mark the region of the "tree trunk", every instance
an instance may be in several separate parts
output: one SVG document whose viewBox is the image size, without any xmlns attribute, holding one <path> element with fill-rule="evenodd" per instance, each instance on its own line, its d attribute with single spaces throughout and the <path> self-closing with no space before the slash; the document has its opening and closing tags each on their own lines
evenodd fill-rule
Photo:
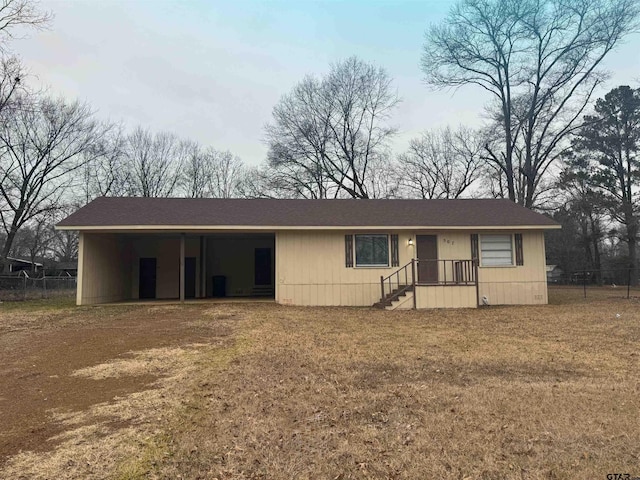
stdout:
<svg viewBox="0 0 640 480">
<path fill-rule="evenodd" d="M 2 264 L 2 273 L 9 273 L 9 263 L 7 259 L 14 241 L 18 228 L 12 225 L 8 234 L 0 257 L 0 261 Z"/>
<path fill-rule="evenodd" d="M 628 240 L 629 261 L 630 275 L 631 286 L 636 286 L 638 282 L 637 275 L 637 252 L 636 245 L 637 241 L 634 234 L 634 236 L 629 235 Z"/>
<path fill-rule="evenodd" d="M 603 282 L 602 283 L 601 262 L 601 257 L 598 243 L 598 237 L 594 235 L 592 240 L 593 244 L 594 265 L 594 269 L 595 279 L 596 283 L 601 286 Z"/>
</svg>

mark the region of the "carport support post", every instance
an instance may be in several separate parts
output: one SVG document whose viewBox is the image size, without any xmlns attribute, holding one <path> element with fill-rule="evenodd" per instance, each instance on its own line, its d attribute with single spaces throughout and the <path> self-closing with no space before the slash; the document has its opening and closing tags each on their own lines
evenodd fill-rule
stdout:
<svg viewBox="0 0 640 480">
<path fill-rule="evenodd" d="M 179 283 L 180 297 L 180 302 L 184 302 L 185 298 L 185 235 L 183 232 L 180 237 L 180 279 Z"/>
<path fill-rule="evenodd" d="M 201 236 L 200 239 L 200 282 L 200 295 L 201 299 L 206 297 L 206 258 L 207 252 L 206 254 L 207 245 L 204 236 Z"/>
</svg>

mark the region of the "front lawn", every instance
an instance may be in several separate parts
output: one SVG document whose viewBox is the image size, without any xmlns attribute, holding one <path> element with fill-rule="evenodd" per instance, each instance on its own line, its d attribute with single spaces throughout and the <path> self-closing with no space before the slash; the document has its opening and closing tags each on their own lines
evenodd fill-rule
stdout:
<svg viewBox="0 0 640 480">
<path fill-rule="evenodd" d="M 551 296 L 552 305 L 531 307 L 494 307 L 472 310 L 390 312 L 356 308 L 301 308 L 264 304 L 117 307 L 63 309 L 57 318 L 78 338 L 106 328 L 105 334 L 125 337 L 116 353 L 77 361 L 72 368 L 59 368 L 60 383 L 75 378 L 88 388 L 139 380 L 139 386 L 80 407 L 61 404 L 47 410 L 47 421 L 62 427 L 35 452 L 11 453 L 0 477 L 22 473 L 30 478 L 111 478 L 190 478 L 341 479 L 355 478 L 522 479 L 605 478 L 608 473 L 620 472 L 640 477 L 640 315 L 637 301 L 600 297 L 586 304 Z M 134 342 L 135 336 L 155 327 L 152 340 Z M 57 321 L 48 312 L 43 334 Z"/>
</svg>

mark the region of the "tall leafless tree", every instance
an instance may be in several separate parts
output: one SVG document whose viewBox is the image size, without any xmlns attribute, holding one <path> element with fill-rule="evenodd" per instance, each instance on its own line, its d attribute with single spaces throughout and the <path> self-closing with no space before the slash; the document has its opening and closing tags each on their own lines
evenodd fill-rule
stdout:
<svg viewBox="0 0 640 480">
<path fill-rule="evenodd" d="M 189 154 L 190 145 L 173 134 L 164 132 L 154 134 L 138 126 L 126 139 L 125 154 L 125 163 L 127 170 L 127 193 L 132 196 L 153 197 L 167 197 L 172 195 L 176 192 L 180 177 L 181 168 Z"/>
<path fill-rule="evenodd" d="M 466 128 L 461 128 L 455 132 L 448 128 L 431 132 L 426 132 L 418 138 L 411 140 L 408 151 L 399 157 L 400 168 L 403 173 L 401 183 L 405 196 L 429 199 L 447 199 L 458 198 L 468 193 L 480 175 L 481 157 L 483 142 L 478 133 Z"/>
<path fill-rule="evenodd" d="M 352 57 L 332 66 L 328 75 L 321 79 L 307 77 L 277 104 L 273 112 L 274 122 L 266 127 L 267 140 L 269 145 L 269 166 L 280 173 L 283 179 L 294 184 L 288 190 L 307 198 L 332 198 L 344 196 L 354 198 L 368 198 L 372 195 L 369 189 L 372 165 L 387 154 L 387 144 L 396 131 L 387 124 L 391 113 L 399 100 L 392 86 L 392 82 L 385 70 Z"/>
<path fill-rule="evenodd" d="M 26 28 L 43 28 L 50 22 L 51 14 L 39 10 L 38 3 L 32 0 L 0 0 L 0 114 L 10 107 L 12 99 L 21 89 L 24 73 L 23 68 L 19 60 L 9 52 L 9 43 L 15 36 L 17 30 Z"/>
<path fill-rule="evenodd" d="M 0 259 L 6 266 L 6 258 L 10 251 L 17 232 L 22 226 L 46 212 L 59 208 L 62 198 L 75 180 L 72 174 L 79 170 L 87 159 L 83 154 L 88 151 L 100 132 L 96 122 L 92 120 L 92 113 L 86 105 L 76 102 L 70 103 L 61 99 L 37 98 L 31 97 L 23 100 L 19 109 L 4 117 L 0 123 L 0 218 L 6 237 L 0 253 Z"/>
<path fill-rule="evenodd" d="M 528 207 L 534 206 L 537 190 L 542 179 L 567 146 L 566 138 L 579 126 L 579 119 L 604 76 L 597 68 L 606 56 L 636 25 L 638 9 L 636 0 L 459 0 L 443 23 L 433 27 L 427 32 L 421 65 L 428 85 L 438 88 L 478 85 L 491 94 L 492 102 L 490 107 L 501 133 L 499 141 L 493 145 L 487 143 L 485 160 L 491 163 L 504 179 L 505 196 Z"/>
<path fill-rule="evenodd" d="M 86 159 L 81 170 L 82 181 L 77 199 L 80 205 L 87 203 L 97 197 L 102 196 L 119 196 L 126 195 L 129 183 L 129 171 L 126 161 L 125 155 L 126 139 L 121 125 L 103 124 L 100 128 L 102 134 L 92 142 L 88 149 L 82 154 Z"/>
<path fill-rule="evenodd" d="M 208 155 L 212 168 L 210 192 L 210 196 L 214 198 L 231 198 L 239 196 L 239 183 L 242 177 L 244 167 L 240 158 L 234 155 L 229 151 L 218 151 L 214 149 L 208 149 Z"/>
<path fill-rule="evenodd" d="M 383 199 L 396 198 L 402 196 L 401 180 L 404 174 L 399 164 L 392 159 L 390 151 L 386 154 L 377 156 L 370 162 L 370 173 L 367 177 L 365 186 L 370 198 Z"/>
<path fill-rule="evenodd" d="M 286 172 L 281 169 L 272 167 L 268 165 L 264 165 L 244 168 L 239 180 L 237 187 L 239 197 L 244 198 L 319 198 L 312 195 L 308 197 L 309 191 L 306 184 L 300 182 L 300 178 L 296 175 L 291 176 Z"/>
<path fill-rule="evenodd" d="M 189 198 L 204 198 L 209 197 L 210 184 L 212 173 L 212 168 L 210 160 L 200 146 L 194 142 L 188 142 L 186 145 L 186 153 L 184 163 L 182 166 L 179 183 L 182 193 Z"/>
<path fill-rule="evenodd" d="M 196 198 L 233 198 L 239 196 L 238 188 L 243 172 L 243 164 L 240 158 L 227 151 L 219 151 L 213 148 L 202 149 L 199 145 L 193 142 L 189 142 L 187 155 L 183 165 L 180 183 L 183 192 L 187 197 Z"/>
</svg>

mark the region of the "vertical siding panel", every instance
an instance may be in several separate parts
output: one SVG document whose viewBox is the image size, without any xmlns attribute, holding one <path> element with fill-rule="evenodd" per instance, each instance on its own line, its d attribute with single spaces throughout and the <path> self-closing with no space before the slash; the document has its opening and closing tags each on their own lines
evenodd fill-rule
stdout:
<svg viewBox="0 0 640 480">
<path fill-rule="evenodd" d="M 454 299 L 455 287 L 443 287 L 443 290 L 445 290 L 445 301 L 443 305 L 447 308 L 450 308 L 456 306 L 454 303 Z"/>
<path fill-rule="evenodd" d="M 318 305 L 318 286 L 317 282 L 309 285 L 309 299 L 310 305 L 314 306 Z"/>
<path fill-rule="evenodd" d="M 325 233 L 321 232 L 316 234 L 317 242 L 317 247 L 319 254 L 315 260 L 315 268 L 318 276 L 313 280 L 316 286 L 318 301 L 318 305 L 326 305 L 327 298 L 325 284 L 326 286 L 326 277 L 331 268 L 331 266 L 327 257 L 327 249 Z"/>
<path fill-rule="evenodd" d="M 363 305 L 364 301 L 364 294 L 363 289 L 364 291 L 364 286 L 358 283 L 355 287 L 356 301 L 355 305 Z"/>
<path fill-rule="evenodd" d="M 317 304 L 320 305 L 325 305 L 326 299 L 325 285 L 323 283 L 319 283 L 316 285 L 317 297 Z"/>
</svg>

